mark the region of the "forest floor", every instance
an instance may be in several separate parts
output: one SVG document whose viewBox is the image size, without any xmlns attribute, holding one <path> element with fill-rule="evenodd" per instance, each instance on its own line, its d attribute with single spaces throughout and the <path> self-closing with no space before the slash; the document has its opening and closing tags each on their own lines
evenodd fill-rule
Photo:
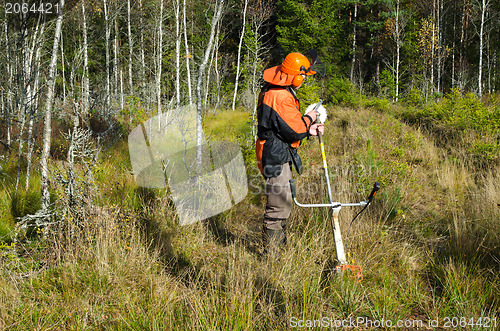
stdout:
<svg viewBox="0 0 500 331">
<path fill-rule="evenodd" d="M 30 190 L 14 193 L 17 160 L 2 158 L 0 200 L 0 330 L 282 330 L 298 328 L 390 329 L 422 330 L 445 329 L 500 330 L 500 180 L 497 168 L 477 169 L 470 166 L 427 132 L 404 123 L 389 111 L 380 111 L 373 107 L 327 107 L 329 114 L 324 139 L 335 199 L 342 202 L 357 202 L 365 199 L 375 181 L 382 186 L 373 203 L 355 222 L 345 240 L 350 263 L 362 266 L 363 280 L 335 273 L 335 247 L 327 210 L 294 208 L 289 221 L 288 244 L 279 254 L 263 255 L 261 251 L 261 221 L 265 206 L 264 181 L 256 168 L 248 113 L 227 111 L 205 118 L 205 132 L 210 140 L 231 140 L 240 144 L 247 168 L 249 190 L 245 199 L 230 210 L 204 221 L 181 227 L 172 203 L 165 190 L 139 188 L 132 177 L 126 138 L 103 151 L 94 170 L 93 203 L 85 218 L 65 221 L 74 223 L 72 234 L 64 236 L 42 228 L 28 239 L 13 241 L 12 231 L 16 218 L 36 211 L 39 195 L 39 175 L 32 175 Z M 327 201 L 317 138 L 304 141 L 299 150 L 305 170 L 300 177 L 295 174 L 298 200 L 305 203 Z M 341 228 L 345 235 L 357 208 L 343 208 L 340 214 Z M 64 200 L 64 186 L 53 179 L 52 186 L 54 200 Z M 52 162 L 52 173 L 65 170 L 65 162 Z"/>
</svg>

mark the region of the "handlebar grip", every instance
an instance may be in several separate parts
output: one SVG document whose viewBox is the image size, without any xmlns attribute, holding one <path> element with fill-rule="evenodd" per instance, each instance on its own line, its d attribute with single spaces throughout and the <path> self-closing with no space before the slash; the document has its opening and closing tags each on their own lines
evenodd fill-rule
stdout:
<svg viewBox="0 0 500 331">
<path fill-rule="evenodd" d="M 376 193 L 380 188 L 380 184 L 381 183 L 375 182 L 373 186 L 373 189 L 368 197 L 368 199 L 366 200 L 371 201 L 373 199 Z"/>
<path fill-rule="evenodd" d="M 289 181 L 292 195 L 293 198 L 296 198 L 296 194 L 295 189 L 294 179 L 290 179 Z"/>
</svg>

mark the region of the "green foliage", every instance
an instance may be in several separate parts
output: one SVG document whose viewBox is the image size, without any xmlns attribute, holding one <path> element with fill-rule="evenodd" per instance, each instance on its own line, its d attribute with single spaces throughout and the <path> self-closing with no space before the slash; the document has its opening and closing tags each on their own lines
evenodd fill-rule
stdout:
<svg viewBox="0 0 500 331">
<path fill-rule="evenodd" d="M 370 98 L 366 101 L 365 105 L 369 108 L 373 108 L 378 111 L 386 113 L 389 113 L 391 110 L 392 104 L 389 100 L 382 98 L 377 98 L 373 97 L 375 98 Z"/>
<path fill-rule="evenodd" d="M 396 88 L 395 79 L 393 73 L 389 70 L 387 69 L 383 69 L 380 75 L 380 84 L 381 94 L 386 97 L 393 98 L 395 98 L 395 86 Z"/>
<path fill-rule="evenodd" d="M 355 103 L 355 97 L 353 93 L 353 87 L 350 81 L 344 78 L 339 77 L 335 76 L 328 79 L 327 87 L 328 93 L 327 101 L 334 104 L 351 105 Z"/>
<path fill-rule="evenodd" d="M 215 115 L 206 116 L 204 122 L 204 132 L 208 140 L 240 141 L 244 141 L 249 135 L 251 131 L 251 114 L 241 111 L 223 111 Z"/>
<path fill-rule="evenodd" d="M 319 102 L 320 98 L 319 92 L 320 88 L 319 86 L 313 83 L 310 83 L 306 81 L 307 82 L 303 83 L 297 91 L 297 97 L 300 101 L 303 106 L 307 106 L 311 104 Z"/>
<path fill-rule="evenodd" d="M 278 22 L 276 29 L 278 33 L 278 40 L 287 54 L 294 51 L 305 52 L 313 47 L 321 54 L 323 63 L 338 63 L 339 60 L 348 53 L 347 38 L 344 38 L 343 23 L 342 19 L 338 15 L 339 9 L 341 8 L 340 1 L 323 0 L 315 1 L 278 0 L 276 4 L 277 8 Z"/>
<path fill-rule="evenodd" d="M 127 134 L 131 132 L 136 126 L 146 121 L 151 115 L 146 109 L 139 97 L 131 95 L 127 97 L 125 107 L 118 112 L 117 119 L 121 126 L 122 134 Z"/>
<path fill-rule="evenodd" d="M 410 107 L 421 107 L 424 103 L 424 98 L 421 93 L 418 89 L 412 88 L 414 89 L 411 89 L 403 100 L 406 105 Z"/>
<path fill-rule="evenodd" d="M 418 92 L 410 93 L 405 101 L 413 107 L 399 112 L 398 116 L 408 122 L 423 126 L 434 134 L 440 144 L 454 146 L 453 151 L 459 151 L 457 147 L 465 149 L 468 160 L 480 168 L 490 168 L 495 165 L 500 149 L 500 145 L 497 138 L 500 133 L 499 110 L 494 104 L 485 105 L 478 97 L 471 93 L 464 94 L 454 89 L 441 100 L 422 105 L 422 98 Z"/>
</svg>

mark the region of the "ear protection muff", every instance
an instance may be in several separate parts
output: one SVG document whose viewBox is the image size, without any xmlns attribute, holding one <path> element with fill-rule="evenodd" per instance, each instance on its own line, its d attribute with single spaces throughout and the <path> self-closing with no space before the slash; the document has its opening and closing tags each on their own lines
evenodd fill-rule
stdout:
<svg viewBox="0 0 500 331">
<path fill-rule="evenodd" d="M 295 76 L 293 80 L 292 81 L 292 86 L 295 87 L 299 87 L 303 82 L 304 78 L 300 74 L 296 76 Z"/>
</svg>

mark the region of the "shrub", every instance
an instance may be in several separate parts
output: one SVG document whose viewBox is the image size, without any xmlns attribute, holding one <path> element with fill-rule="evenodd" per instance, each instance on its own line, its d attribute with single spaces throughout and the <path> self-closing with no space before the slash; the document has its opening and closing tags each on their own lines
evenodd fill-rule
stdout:
<svg viewBox="0 0 500 331">
<path fill-rule="evenodd" d="M 353 92 L 354 90 L 352 83 L 348 80 L 337 76 L 333 76 L 327 83 L 328 93 L 329 97 L 328 97 L 327 101 L 336 104 L 340 104 L 351 105 L 355 103 L 355 97 Z"/>
<path fill-rule="evenodd" d="M 374 108 L 374 109 L 385 113 L 389 113 L 392 105 L 390 101 L 384 98 L 371 98 L 366 102 L 366 106 L 370 108 L 370 107 Z"/>
<path fill-rule="evenodd" d="M 424 103 L 424 99 L 422 95 L 421 94 L 420 90 L 413 88 L 412 88 L 407 95 L 403 100 L 403 101 L 407 106 L 414 107 L 421 107 Z"/>
</svg>

